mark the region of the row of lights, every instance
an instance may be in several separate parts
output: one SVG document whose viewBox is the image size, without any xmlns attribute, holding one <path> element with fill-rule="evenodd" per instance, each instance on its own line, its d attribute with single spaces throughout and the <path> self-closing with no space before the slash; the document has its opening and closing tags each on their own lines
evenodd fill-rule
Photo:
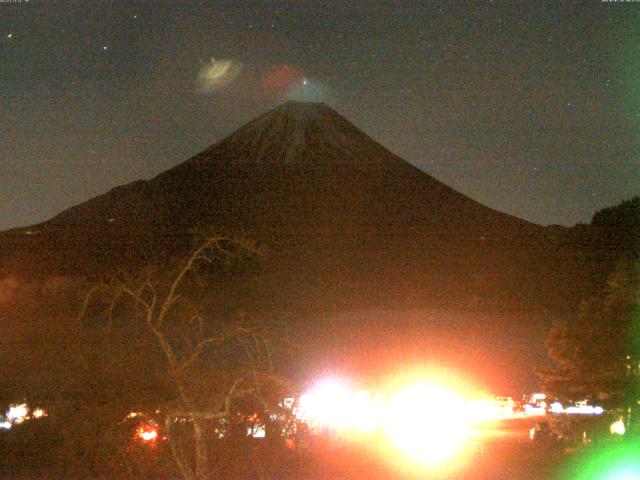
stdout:
<svg viewBox="0 0 640 480">
<path fill-rule="evenodd" d="M 45 410 L 41 408 L 36 408 L 31 411 L 26 403 L 22 403 L 24 404 L 10 405 L 4 416 L 4 420 L 0 424 L 0 429 L 7 430 L 11 429 L 14 424 L 21 424 L 28 420 L 41 418 L 47 416 L 47 414 Z"/>
</svg>

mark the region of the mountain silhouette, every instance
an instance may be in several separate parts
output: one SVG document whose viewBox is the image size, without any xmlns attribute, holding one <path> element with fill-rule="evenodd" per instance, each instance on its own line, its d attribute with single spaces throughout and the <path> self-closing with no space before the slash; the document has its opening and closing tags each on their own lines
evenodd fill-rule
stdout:
<svg viewBox="0 0 640 480">
<path fill-rule="evenodd" d="M 225 276 L 214 291 L 231 302 L 250 299 L 250 307 L 261 313 L 287 311 L 307 327 L 319 356 L 371 364 L 373 358 L 388 358 L 393 339 L 399 357 L 441 350 L 440 357 L 451 357 L 454 351 L 472 371 L 488 354 L 509 373 L 511 367 L 531 380 L 532 365 L 543 356 L 543 340 L 555 312 L 571 310 L 589 288 L 581 263 L 582 250 L 573 246 L 571 229 L 539 226 L 487 207 L 451 188 L 385 149 L 328 106 L 316 103 L 289 102 L 267 112 L 195 156 L 149 180 L 141 180 L 117 188 L 64 211 L 44 223 L 0 233 L 0 303 L 11 292 L 20 291 L 20 281 L 50 285 L 50 278 L 92 277 L 148 264 L 167 265 L 167 259 L 187 254 L 194 244 L 194 231 L 214 231 L 259 242 L 267 247 L 257 272 L 231 280 Z M 31 313 L 16 304 L 13 313 L 27 319 Z M 44 287 L 33 288 L 33 295 L 37 298 Z"/>
<path fill-rule="evenodd" d="M 181 252 L 191 244 L 189 232 L 200 229 L 219 230 L 265 243 L 271 251 L 265 269 L 277 281 L 279 290 L 310 288 L 310 297 L 329 299 L 338 306 L 361 302 L 403 303 L 421 300 L 479 304 L 528 304 L 539 299 L 544 272 L 546 228 L 488 208 L 442 183 L 385 149 L 325 104 L 288 102 L 253 120 L 229 136 L 186 161 L 152 179 L 124 185 L 67 210 L 42 224 L 5 233 L 2 240 L 9 250 L 23 252 L 19 271 L 73 273 L 94 272 L 149 261 Z"/>
</svg>

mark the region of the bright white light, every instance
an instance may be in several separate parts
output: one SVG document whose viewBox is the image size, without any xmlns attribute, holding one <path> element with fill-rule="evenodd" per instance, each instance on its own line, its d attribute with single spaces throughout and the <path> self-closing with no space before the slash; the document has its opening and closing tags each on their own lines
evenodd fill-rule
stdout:
<svg viewBox="0 0 640 480">
<path fill-rule="evenodd" d="M 247 428 L 247 435 L 254 438 L 264 438 L 266 435 L 265 425 L 257 425 L 256 426 L 250 427 Z"/>
<path fill-rule="evenodd" d="M 501 418 L 510 418 L 514 417 L 514 411 L 515 403 L 512 397 L 496 397 L 495 404 L 498 409 Z"/>
<path fill-rule="evenodd" d="M 293 410 L 295 416 L 313 430 L 320 431 L 327 429 L 353 439 L 363 435 L 381 434 L 372 438 L 383 441 L 382 445 L 387 452 L 391 443 L 392 449 L 415 461 L 422 468 L 450 468 L 449 461 L 463 453 L 465 442 L 483 423 L 513 417 L 513 398 L 465 400 L 453 390 L 438 383 L 422 380 L 402 382 L 386 391 L 385 396 L 351 388 L 345 381 L 333 378 L 318 382 L 298 399 Z"/>
<path fill-rule="evenodd" d="M 625 424 L 624 423 L 621 419 L 611 424 L 610 429 L 611 434 L 620 435 L 624 435 L 626 432 Z"/>
<path fill-rule="evenodd" d="M 527 403 L 524 407 L 525 414 L 531 416 L 541 416 L 546 414 L 546 409 L 543 407 L 538 407 L 528 404 Z"/>
<path fill-rule="evenodd" d="M 383 421 L 384 431 L 393 443 L 407 456 L 426 466 L 440 464 L 455 454 L 461 447 L 465 439 L 470 433 L 470 425 L 464 414 L 464 403 L 462 398 L 440 386 L 427 383 L 418 383 L 408 387 L 393 396 L 387 404 Z"/>
<path fill-rule="evenodd" d="M 568 414 L 594 415 L 600 415 L 604 413 L 604 409 L 600 406 L 582 405 L 576 405 L 565 408 L 564 412 Z"/>
<path fill-rule="evenodd" d="M 351 421 L 347 407 L 352 397 L 352 393 L 346 385 L 342 381 L 334 379 L 327 379 L 317 384 L 309 391 L 300 397 L 299 404 L 296 414 L 298 418 L 306 422 L 311 426 L 319 428 L 326 427 L 334 428 L 339 430 L 348 428 Z"/>
<path fill-rule="evenodd" d="M 563 413 L 564 411 L 563 405 L 559 402 L 555 402 L 551 404 L 550 408 L 552 413 Z"/>
<path fill-rule="evenodd" d="M 152 428 L 144 428 L 142 427 L 137 430 L 136 435 L 137 437 L 146 442 L 155 440 L 158 436 L 158 433 L 156 429 Z"/>
<path fill-rule="evenodd" d="M 20 405 L 12 406 L 11 405 L 6 414 L 6 418 L 10 421 L 14 423 L 20 423 L 24 420 L 28 413 L 28 409 L 25 403 Z"/>
<path fill-rule="evenodd" d="M 380 395 L 373 396 L 366 390 L 356 391 L 348 387 L 344 381 L 333 379 L 328 379 L 314 385 L 310 390 L 300 397 L 295 413 L 297 417 L 313 428 L 329 428 L 341 431 L 353 431 L 363 433 L 371 433 L 375 431 L 379 424 L 382 399 Z"/>
<path fill-rule="evenodd" d="M 5 421 L 0 423 L 0 429 L 8 430 L 12 428 L 12 424 L 9 421 Z"/>
<path fill-rule="evenodd" d="M 504 417 L 502 408 L 495 404 L 495 402 L 490 400 L 470 400 L 466 402 L 465 410 L 466 408 L 466 413 L 471 422 L 475 424 L 494 421 Z"/>
<path fill-rule="evenodd" d="M 352 419 L 351 424 L 352 428 L 362 433 L 373 433 L 379 426 L 382 399 L 381 396 L 372 397 L 370 393 L 365 390 L 361 390 L 353 396 L 348 406 L 349 411 Z"/>
<path fill-rule="evenodd" d="M 628 467 L 621 470 L 616 469 L 614 472 L 608 474 L 603 480 L 640 480 L 640 474 L 637 470 L 637 466 L 631 466 L 633 467 Z"/>
</svg>

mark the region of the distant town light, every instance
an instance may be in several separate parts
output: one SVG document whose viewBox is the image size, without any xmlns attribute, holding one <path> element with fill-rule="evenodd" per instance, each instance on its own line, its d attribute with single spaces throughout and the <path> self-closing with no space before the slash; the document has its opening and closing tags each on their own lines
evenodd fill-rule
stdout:
<svg viewBox="0 0 640 480">
<path fill-rule="evenodd" d="M 28 409 L 26 404 L 22 404 L 20 405 L 15 405 L 10 407 L 6 414 L 7 420 L 13 423 L 22 423 L 27 415 L 28 413 Z"/>
<path fill-rule="evenodd" d="M 41 408 L 37 408 L 33 410 L 32 414 L 33 418 L 41 418 L 45 416 L 46 416 L 46 411 Z"/>
<path fill-rule="evenodd" d="M 157 429 L 153 428 L 149 428 L 141 427 L 136 431 L 136 436 L 140 439 L 146 442 L 149 442 L 154 440 L 158 437 L 158 433 Z"/>
<path fill-rule="evenodd" d="M 604 409 L 600 406 L 582 405 L 574 405 L 576 406 L 567 407 L 564 411 L 565 413 L 570 414 L 595 415 L 600 415 L 604 413 Z"/>
<path fill-rule="evenodd" d="M 552 413 L 563 413 L 564 411 L 563 405 L 559 402 L 553 402 L 550 407 Z"/>
<path fill-rule="evenodd" d="M 530 416 L 541 416 L 546 414 L 546 408 L 542 406 L 538 407 L 533 405 L 527 404 L 524 407 L 524 409 L 525 413 Z"/>
<path fill-rule="evenodd" d="M 265 438 L 266 434 L 266 430 L 264 425 L 255 425 L 255 426 L 247 428 L 247 435 L 253 438 Z"/>
</svg>

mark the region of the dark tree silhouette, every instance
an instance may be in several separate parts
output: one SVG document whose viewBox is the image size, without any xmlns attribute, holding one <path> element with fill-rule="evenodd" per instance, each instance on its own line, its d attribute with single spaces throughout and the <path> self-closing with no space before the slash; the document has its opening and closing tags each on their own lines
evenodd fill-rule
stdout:
<svg viewBox="0 0 640 480">
<path fill-rule="evenodd" d="M 219 268 L 251 261 L 258 252 L 255 246 L 245 241 L 231 240 L 221 236 L 207 236 L 190 256 L 173 269 L 166 271 L 149 267 L 133 275 L 121 272 L 94 286 L 85 298 L 81 316 L 90 320 L 90 311 L 102 312 L 102 328 L 108 333 L 124 318 L 144 326 L 144 334 L 149 334 L 156 349 L 151 346 L 147 360 L 162 357 L 161 378 L 165 387 L 163 396 L 155 399 L 156 413 L 160 416 L 175 462 L 182 477 L 187 480 L 205 480 L 221 465 L 211 465 L 211 444 L 221 437 L 231 441 L 234 428 L 245 439 L 250 422 L 267 424 L 275 418 L 287 422 L 287 411 L 278 404 L 287 396 L 293 393 L 291 383 L 274 372 L 273 355 L 282 351 L 285 335 L 271 323 L 258 323 L 241 314 L 231 322 L 228 318 L 216 318 L 206 300 L 217 293 L 211 289 L 216 283 L 208 281 L 220 273 Z M 256 472 L 262 472 L 262 465 L 254 465 Z M 144 368 L 135 363 L 128 368 Z"/>
<path fill-rule="evenodd" d="M 615 264 L 600 292 L 582 302 L 581 308 L 572 319 L 565 318 L 554 325 L 547 340 L 548 354 L 554 366 L 539 370 L 544 389 L 552 395 L 568 400 L 596 399 L 612 407 L 623 408 L 630 412 L 637 408 L 637 401 L 640 397 L 639 383 L 640 377 L 640 197 L 635 197 L 617 206 L 601 210 L 595 214 L 591 226 L 597 229 L 602 237 L 610 239 L 616 250 L 610 258 L 615 259 Z"/>
</svg>

